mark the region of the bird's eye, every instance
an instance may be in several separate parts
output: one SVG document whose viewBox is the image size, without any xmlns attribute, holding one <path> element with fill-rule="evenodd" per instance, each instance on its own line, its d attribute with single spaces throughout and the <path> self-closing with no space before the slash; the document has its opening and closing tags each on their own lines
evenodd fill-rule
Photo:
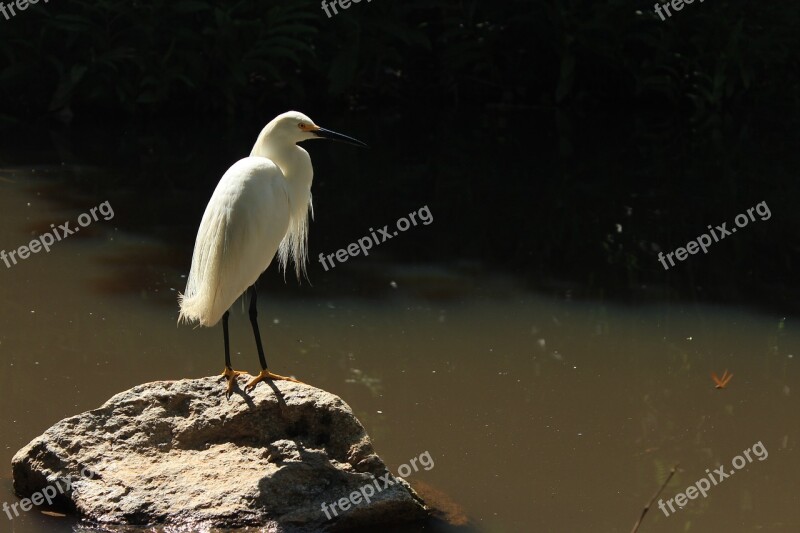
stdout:
<svg viewBox="0 0 800 533">
<path fill-rule="evenodd" d="M 302 129 L 304 128 L 304 124 L 303 123 L 299 123 L 298 126 L 301 130 Z"/>
</svg>

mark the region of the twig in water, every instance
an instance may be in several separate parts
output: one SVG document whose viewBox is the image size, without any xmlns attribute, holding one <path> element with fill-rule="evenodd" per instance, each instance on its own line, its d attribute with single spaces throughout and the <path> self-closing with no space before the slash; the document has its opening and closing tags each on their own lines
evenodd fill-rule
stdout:
<svg viewBox="0 0 800 533">
<path fill-rule="evenodd" d="M 675 473 L 680 463 L 676 463 L 671 470 L 665 481 L 644 508 L 639 518 L 633 527 L 630 533 L 636 533 L 640 526 L 644 517 L 652 505 L 659 496 L 671 479 Z"/>
</svg>

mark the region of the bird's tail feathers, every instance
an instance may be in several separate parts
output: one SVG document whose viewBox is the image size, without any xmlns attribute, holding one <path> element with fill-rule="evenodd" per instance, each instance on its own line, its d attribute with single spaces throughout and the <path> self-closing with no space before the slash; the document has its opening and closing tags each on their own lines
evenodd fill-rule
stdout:
<svg viewBox="0 0 800 533">
<path fill-rule="evenodd" d="M 218 298 L 218 293 L 221 259 L 224 249 L 225 239 L 217 235 L 205 235 L 205 232 L 224 233 L 227 225 L 221 220 L 203 220 L 196 243 L 190 272 L 187 282 L 186 291 L 178 296 L 180 311 L 178 323 L 197 323 L 203 326 L 212 326 L 218 322 L 225 310 L 219 311 L 215 305 Z"/>
</svg>

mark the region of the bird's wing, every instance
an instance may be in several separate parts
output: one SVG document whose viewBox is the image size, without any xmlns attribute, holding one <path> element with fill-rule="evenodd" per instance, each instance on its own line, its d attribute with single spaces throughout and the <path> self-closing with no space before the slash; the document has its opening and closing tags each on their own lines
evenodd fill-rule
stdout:
<svg viewBox="0 0 800 533">
<path fill-rule="evenodd" d="M 180 298 L 181 311 L 180 319 L 189 322 L 197 322 L 205 326 L 213 326 L 239 297 L 270 264 L 288 228 L 290 219 L 289 200 L 285 179 L 279 168 L 270 160 L 262 157 L 248 157 L 237 162 L 225 173 L 214 192 L 203 216 L 198 232 L 186 292 Z"/>
</svg>

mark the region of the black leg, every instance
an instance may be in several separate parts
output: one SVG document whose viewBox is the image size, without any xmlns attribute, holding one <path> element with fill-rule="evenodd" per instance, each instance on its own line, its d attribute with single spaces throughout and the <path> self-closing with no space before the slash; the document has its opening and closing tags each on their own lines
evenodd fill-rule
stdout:
<svg viewBox="0 0 800 533">
<path fill-rule="evenodd" d="M 257 320 L 257 294 L 255 286 L 250 286 L 251 300 L 249 310 L 249 314 L 253 330 L 262 371 L 245 386 L 245 391 L 251 392 L 259 382 L 266 380 L 272 381 L 279 380 L 291 381 L 297 383 L 302 383 L 291 377 L 282 376 L 274 374 L 267 370 L 267 362 L 265 357 L 258 325 Z M 277 391 L 273 385 L 273 390 Z"/>
<path fill-rule="evenodd" d="M 229 340 L 229 331 L 228 327 L 229 311 L 226 311 L 223 316 L 223 330 L 225 354 L 225 368 L 222 374 L 228 383 L 226 393 L 226 395 L 229 399 L 234 389 L 234 385 L 238 376 L 244 372 L 232 370 L 231 366 Z"/>
<path fill-rule="evenodd" d="M 229 311 L 226 311 L 223 316 L 223 332 L 224 338 L 225 360 L 225 364 L 226 368 L 231 368 L 230 354 L 229 343 L 229 334 L 228 325 Z"/>
<path fill-rule="evenodd" d="M 251 299 L 249 310 L 249 315 L 257 347 L 260 363 L 263 371 L 267 369 L 267 364 L 264 353 L 259 328 L 257 321 L 257 291 L 254 285 L 250 287 Z"/>
</svg>

